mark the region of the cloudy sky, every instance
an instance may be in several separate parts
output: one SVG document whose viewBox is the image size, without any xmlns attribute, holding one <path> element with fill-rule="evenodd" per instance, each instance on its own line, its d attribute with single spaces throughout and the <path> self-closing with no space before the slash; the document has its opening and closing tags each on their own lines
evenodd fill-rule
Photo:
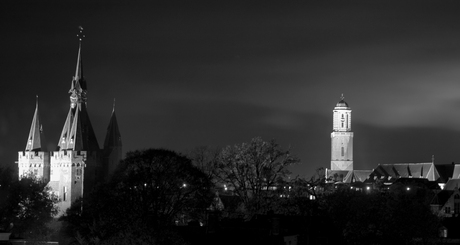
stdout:
<svg viewBox="0 0 460 245">
<path fill-rule="evenodd" d="M 294 175 L 311 176 L 317 167 L 330 167 L 330 135 L 332 128 L 332 111 L 342 92 L 352 109 L 355 169 L 373 169 L 378 163 L 419 162 L 430 161 L 434 154 L 436 163 L 445 164 L 460 160 L 460 1 L 331 1 L 212 1 L 97 1 L 41 1 L 37 2 L 5 1 L 0 2 L 0 71 L 1 76 L 0 103 L 0 163 L 5 166 L 14 166 L 18 151 L 24 150 L 35 106 L 35 95 L 39 96 L 40 115 L 49 148 L 54 150 L 69 107 L 69 86 L 75 70 L 78 46 L 78 26 L 83 26 L 86 37 L 83 44 L 84 74 L 88 84 L 88 109 L 101 148 L 115 97 L 117 115 L 122 136 L 124 151 L 153 147 L 170 149 L 185 153 L 198 146 L 220 147 L 246 142 L 257 135 L 267 140 L 274 139 L 284 148 L 290 147 L 292 152 L 300 158 L 302 163 L 292 168 Z"/>
</svg>

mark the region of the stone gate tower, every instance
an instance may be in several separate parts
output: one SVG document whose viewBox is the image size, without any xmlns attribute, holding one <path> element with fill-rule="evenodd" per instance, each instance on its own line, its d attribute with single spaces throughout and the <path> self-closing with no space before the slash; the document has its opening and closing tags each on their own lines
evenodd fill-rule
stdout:
<svg viewBox="0 0 460 245">
<path fill-rule="evenodd" d="M 43 139 L 43 131 L 39 121 L 38 98 L 32 123 L 25 150 L 19 152 L 18 158 L 19 178 L 31 174 L 47 183 L 53 193 L 58 198 L 59 216 L 63 214 L 72 204 L 76 200 L 92 189 L 97 182 L 102 182 L 108 179 L 122 158 L 122 144 L 114 107 L 108 128 L 104 145 L 104 150 L 100 148 L 87 111 L 87 84 L 83 74 L 82 49 L 82 27 L 79 36 L 79 47 L 75 74 L 70 85 L 70 104 L 68 113 L 57 144 L 57 150 L 48 153 L 44 148 Z"/>
<path fill-rule="evenodd" d="M 352 110 L 344 100 L 343 94 L 340 101 L 336 105 L 333 111 L 333 131 L 331 134 L 331 170 L 353 170 L 353 132 L 351 132 L 351 114 Z"/>
</svg>

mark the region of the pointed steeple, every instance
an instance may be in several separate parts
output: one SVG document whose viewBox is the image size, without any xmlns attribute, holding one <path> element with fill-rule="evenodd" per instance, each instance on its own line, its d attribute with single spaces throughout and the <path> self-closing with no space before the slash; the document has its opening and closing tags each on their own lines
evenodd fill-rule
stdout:
<svg viewBox="0 0 460 245">
<path fill-rule="evenodd" d="M 104 149 L 111 149 L 116 147 L 120 147 L 120 149 L 122 145 L 121 136 L 118 125 L 115 112 L 115 100 L 114 98 L 113 108 L 111 117 L 107 130 L 107 132 L 104 144 Z"/>
<path fill-rule="evenodd" d="M 79 48 L 77 57 L 77 61 L 75 74 L 72 80 L 71 85 L 69 92 L 71 94 L 70 99 L 72 109 L 73 108 L 75 107 L 77 103 L 81 103 L 82 102 L 86 103 L 86 82 L 84 78 L 83 74 L 82 53 L 81 55 L 82 47 L 82 42 L 84 37 L 83 32 L 83 28 L 80 26 L 79 28 L 80 30 L 78 35 L 77 36 L 79 39 Z"/>
<path fill-rule="evenodd" d="M 118 125 L 115 112 L 115 99 L 114 101 L 112 113 L 108 127 L 106 136 L 104 144 L 104 167 L 106 174 L 105 178 L 109 177 L 114 171 L 117 167 L 119 163 L 122 159 L 122 145 L 121 136 Z"/>
<path fill-rule="evenodd" d="M 72 80 L 71 87 L 69 91 L 70 95 L 70 109 L 59 140 L 58 149 L 73 150 L 78 150 L 76 151 L 84 150 L 88 151 L 95 150 L 99 150 L 99 146 L 93 129 L 86 110 L 86 88 L 86 82 L 83 76 L 82 58 L 81 54 L 82 50 L 83 29 L 80 25 L 80 31 L 78 35 L 79 41 L 79 47 L 75 75 Z"/>
<path fill-rule="evenodd" d="M 32 122 L 25 150 L 28 151 L 43 151 L 42 146 L 41 138 L 42 130 L 39 119 L 38 100 L 38 95 L 36 98 L 36 106 L 35 111 Z"/>
</svg>

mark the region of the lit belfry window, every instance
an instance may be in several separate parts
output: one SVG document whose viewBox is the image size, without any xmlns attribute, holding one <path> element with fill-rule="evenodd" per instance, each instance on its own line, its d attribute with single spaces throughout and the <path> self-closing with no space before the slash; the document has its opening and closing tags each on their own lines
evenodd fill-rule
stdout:
<svg viewBox="0 0 460 245">
<path fill-rule="evenodd" d="M 63 143 L 64 145 L 65 141 L 65 137 L 62 137 L 61 143 Z"/>
</svg>

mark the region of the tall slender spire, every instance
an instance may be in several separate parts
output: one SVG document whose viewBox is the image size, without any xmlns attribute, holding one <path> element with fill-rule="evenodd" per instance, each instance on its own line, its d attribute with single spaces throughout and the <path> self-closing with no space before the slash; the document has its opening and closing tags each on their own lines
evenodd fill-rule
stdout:
<svg viewBox="0 0 460 245">
<path fill-rule="evenodd" d="M 36 106 L 31 126 L 26 146 L 25 150 L 28 151 L 40 151 L 42 147 L 41 137 L 42 129 L 39 119 L 38 100 L 38 94 L 36 97 Z"/>
<path fill-rule="evenodd" d="M 84 37 L 85 37 L 83 33 L 83 29 L 80 25 L 79 30 L 79 34 L 78 32 L 77 36 L 79 40 L 79 48 L 77 57 L 77 61 L 75 74 L 71 83 L 71 87 L 69 91 L 70 95 L 71 107 L 73 108 L 75 107 L 77 103 L 81 103 L 82 102 L 86 103 L 86 82 L 84 78 L 83 74 L 82 53 L 81 55 L 82 47 L 82 42 Z"/>
<path fill-rule="evenodd" d="M 86 110 L 86 92 L 87 94 L 86 82 L 83 75 L 82 57 L 81 53 L 82 51 L 83 29 L 80 25 L 79 29 L 79 33 L 77 36 L 79 40 L 79 48 L 77 58 L 77 62 L 75 74 L 73 78 L 69 92 L 70 94 L 70 109 L 59 140 L 58 149 L 75 150 L 99 150 L 98 143 Z"/>
</svg>

